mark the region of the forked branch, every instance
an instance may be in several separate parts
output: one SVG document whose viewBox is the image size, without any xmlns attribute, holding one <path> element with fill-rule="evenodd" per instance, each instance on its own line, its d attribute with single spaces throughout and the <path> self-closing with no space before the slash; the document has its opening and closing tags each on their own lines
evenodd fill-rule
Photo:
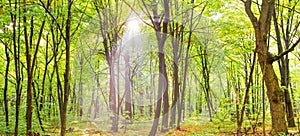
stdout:
<svg viewBox="0 0 300 136">
<path fill-rule="evenodd" d="M 241 0 L 244 4 L 245 8 L 245 10 L 251 21 L 254 26 L 254 28 L 257 28 L 258 24 L 257 18 L 255 17 L 251 9 L 252 1 L 253 0 L 245 0 L 247 1 Z"/>
<path fill-rule="evenodd" d="M 291 46 L 292 47 L 287 50 L 283 52 L 278 55 L 274 56 L 271 61 L 273 62 L 278 60 L 289 53 L 290 52 L 294 50 L 296 46 L 300 43 L 300 36 L 297 41 Z"/>
</svg>

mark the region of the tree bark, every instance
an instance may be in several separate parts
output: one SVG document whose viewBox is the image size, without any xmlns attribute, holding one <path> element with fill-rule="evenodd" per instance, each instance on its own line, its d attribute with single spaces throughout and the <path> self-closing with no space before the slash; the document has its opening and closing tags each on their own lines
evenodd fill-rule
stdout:
<svg viewBox="0 0 300 136">
<path fill-rule="evenodd" d="M 162 132 L 165 132 L 168 127 L 169 111 L 169 100 L 168 85 L 168 78 L 166 70 L 166 64 L 164 64 L 164 77 L 165 81 L 163 82 L 166 82 L 165 87 L 165 89 L 163 95 L 163 111 L 162 126 Z"/>
<path fill-rule="evenodd" d="M 288 54 L 280 58 L 278 62 L 280 71 L 281 79 L 281 86 L 285 87 L 284 88 L 284 98 L 286 110 L 286 116 L 289 128 L 290 127 L 295 127 L 294 115 L 293 111 L 293 107 L 288 89 L 289 89 L 289 75 L 290 77 L 289 70 L 289 61 Z M 280 54 L 283 52 L 283 48 L 281 39 L 279 26 L 277 16 L 274 8 L 273 14 L 273 18 L 276 36 L 277 43 L 278 49 L 278 54 Z M 285 36 L 283 38 L 286 49 L 288 49 L 290 45 L 290 31 L 289 29 L 291 24 L 289 22 L 290 18 L 290 14 L 289 17 L 286 25 L 287 25 L 285 32 Z M 284 33 L 284 29 L 282 25 L 282 30 Z M 291 13 L 290 9 L 288 13 L 291 14 Z M 283 22 L 283 20 L 280 21 Z"/>
<path fill-rule="evenodd" d="M 158 54 L 159 60 L 159 75 L 158 90 L 157 97 L 158 101 L 157 99 L 157 104 L 155 112 L 154 119 L 151 130 L 149 134 L 149 136 L 154 136 L 156 133 L 159 121 L 159 119 L 161 111 L 162 95 L 163 90 L 167 88 L 163 88 L 165 87 L 165 83 L 163 75 L 164 75 L 163 73 L 165 72 L 163 68 L 163 64 L 165 63 L 164 59 L 164 55 L 163 50 L 160 46 L 159 49 L 160 50 Z"/>
<path fill-rule="evenodd" d="M 263 0 L 262 3 L 259 19 L 255 17 L 251 9 L 251 5 L 252 1 L 248 0 L 245 2 L 245 10 L 251 21 L 255 32 L 256 44 L 256 48 L 258 56 L 258 61 L 260 65 L 263 75 L 263 79 L 265 83 L 267 90 L 267 94 L 269 101 L 270 105 L 270 109 L 272 120 L 272 129 L 271 133 L 274 134 L 284 133 L 288 133 L 287 128 L 285 116 L 285 112 L 283 102 L 283 90 L 279 87 L 278 80 L 276 75 L 272 64 L 273 60 L 272 55 L 268 51 L 268 46 L 267 42 L 269 37 L 268 35 L 270 31 L 271 20 L 274 9 L 275 1 L 273 0 Z"/>
<path fill-rule="evenodd" d="M 5 113 L 5 117 L 6 127 L 10 126 L 9 125 L 9 115 L 8 102 L 7 98 L 8 84 L 8 77 L 10 66 L 10 57 L 8 49 L 9 50 L 8 44 L 5 44 L 5 48 L 6 60 L 5 77 L 4 89 L 4 95 L 3 93 L 4 97 Z"/>
<path fill-rule="evenodd" d="M 179 101 L 179 67 L 178 69 L 179 61 L 179 54 L 181 54 L 181 49 L 179 52 L 179 46 L 182 45 L 183 40 L 182 42 L 181 38 L 183 35 L 183 31 L 184 27 L 176 22 L 173 22 L 171 26 L 172 26 L 172 29 L 170 33 L 172 37 L 173 58 L 173 96 L 172 104 L 171 109 L 170 127 L 172 127 L 175 125 L 176 119 L 176 108 L 177 110 L 180 99 Z"/>
<path fill-rule="evenodd" d="M 163 95 L 163 109 L 162 126 L 162 132 L 165 132 L 168 127 L 169 109 L 169 97 L 168 82 L 168 78 L 166 69 L 166 65 L 164 56 L 161 56 L 163 57 L 158 59 L 162 59 L 163 63 L 158 67 L 162 67 L 163 77 L 165 81 L 165 85 L 162 91 L 164 92 Z M 164 0 L 164 13 L 165 15 L 163 23 L 163 28 L 162 33 L 163 31 L 162 37 L 163 43 L 158 46 L 162 46 L 158 48 L 162 48 L 163 49 L 159 49 L 159 53 L 161 50 L 163 54 L 161 55 L 164 55 L 164 51 L 163 51 L 165 40 L 166 42 L 166 37 L 168 30 L 169 21 L 170 17 L 170 13 L 169 0 Z"/>
<path fill-rule="evenodd" d="M 26 43 L 26 54 L 27 70 L 27 100 L 26 107 L 27 105 L 26 112 L 26 135 L 27 135 L 31 136 L 32 134 L 31 130 L 32 124 L 32 83 L 33 77 L 31 69 L 31 55 L 29 49 L 28 40 Z M 27 38 L 27 33 L 26 26 L 24 30 L 25 34 L 25 42 Z M 26 24 L 26 21 L 23 22 Z M 24 17 L 25 19 L 23 20 L 26 20 L 26 18 Z"/>
<path fill-rule="evenodd" d="M 128 119 L 132 119 L 133 115 L 132 114 L 132 102 L 131 97 L 130 82 L 131 81 L 130 76 L 130 62 L 129 64 L 130 59 L 129 52 L 126 52 L 125 55 L 125 59 L 124 57 L 125 63 L 125 108 L 126 114 L 128 114 L 127 120 Z"/>
<path fill-rule="evenodd" d="M 15 122 L 14 135 L 16 136 L 18 135 L 19 127 L 19 112 L 21 97 L 22 90 L 21 85 L 21 71 L 22 73 L 20 66 L 20 33 L 17 34 L 17 32 L 20 32 L 20 23 L 19 21 L 17 22 L 17 19 L 20 20 L 20 16 L 19 18 L 16 17 L 18 16 L 11 11 L 10 13 L 12 24 L 13 22 L 13 35 L 12 39 L 13 45 L 13 54 L 14 62 L 15 74 L 16 82 L 15 87 L 16 93 L 15 118 Z M 14 9 L 14 11 L 18 11 L 20 15 L 20 10 L 17 9 L 18 4 L 14 4 L 14 6 L 13 8 L 11 0 L 9 0 L 9 5 L 11 9 Z M 12 3 L 16 3 L 18 2 L 16 1 Z M 17 26 L 17 24 L 18 22 L 18 27 L 15 26 Z M 16 27 L 17 28 L 19 29 L 17 31 Z"/>
<path fill-rule="evenodd" d="M 70 89 L 70 81 L 69 83 L 70 75 L 70 52 L 71 37 L 70 33 L 71 29 L 71 9 L 73 2 L 72 0 L 68 0 L 68 5 L 67 10 L 68 8 L 67 16 L 66 27 L 65 25 L 66 33 L 65 39 L 66 55 L 65 69 L 64 76 L 64 86 L 63 99 L 61 97 L 62 102 L 60 110 L 61 126 L 61 136 L 64 136 L 66 132 L 66 124 L 67 118 L 66 120 L 67 112 L 67 108 L 69 95 Z"/>
<path fill-rule="evenodd" d="M 164 53 L 164 47 L 167 36 L 167 30 L 169 22 L 169 0 L 165 0 L 163 1 L 164 7 L 164 14 L 165 14 L 161 27 L 161 23 L 159 21 L 159 17 L 157 11 L 157 5 L 152 9 L 153 11 L 154 18 L 153 23 L 156 33 L 156 37 L 158 42 L 158 46 L 159 72 L 158 88 L 157 99 L 157 104 L 155 112 L 154 119 L 151 130 L 149 134 L 150 136 L 154 136 L 156 134 L 159 121 L 159 119 L 161 112 L 161 107 L 162 99 L 165 99 L 164 108 L 164 110 L 163 123 L 165 127 L 168 125 L 167 118 L 167 112 L 168 104 L 166 101 L 166 97 L 168 93 L 168 86 L 165 62 Z M 164 91 L 164 98 L 162 98 L 162 94 Z"/>
<path fill-rule="evenodd" d="M 122 6 L 119 5 L 119 1 L 115 1 L 115 3 L 109 3 L 105 4 L 101 1 L 94 1 L 94 5 L 96 10 L 98 14 L 100 28 L 99 30 L 101 35 L 103 39 L 102 43 L 104 47 L 105 57 L 109 67 L 109 107 L 112 112 L 113 115 L 110 117 L 112 122 L 112 126 L 111 130 L 115 132 L 119 131 L 118 130 L 118 116 L 119 108 L 117 104 L 116 88 L 115 77 L 115 71 L 114 62 L 115 64 L 114 56 L 116 52 L 116 50 L 115 46 L 117 42 L 119 35 L 119 33 L 122 28 L 122 26 L 118 26 L 119 20 L 118 16 L 119 10 L 122 12 Z M 102 10 L 107 8 L 112 8 L 112 9 L 105 11 Z M 114 15 L 113 17 L 109 17 L 106 15 Z M 116 13 L 112 12 L 115 11 Z"/>
</svg>

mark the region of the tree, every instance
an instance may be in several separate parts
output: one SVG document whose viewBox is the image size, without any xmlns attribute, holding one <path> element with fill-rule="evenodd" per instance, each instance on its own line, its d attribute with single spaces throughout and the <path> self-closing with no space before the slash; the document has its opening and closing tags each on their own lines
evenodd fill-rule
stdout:
<svg viewBox="0 0 300 136">
<path fill-rule="evenodd" d="M 147 4 L 145 0 L 142 0 L 142 8 L 145 8 L 145 11 L 147 16 L 150 20 L 154 29 L 158 45 L 158 55 L 159 63 L 158 67 L 159 67 L 158 87 L 156 108 L 155 112 L 154 119 L 151 130 L 149 134 L 151 136 L 156 134 L 158 125 L 159 123 L 159 118 L 161 113 L 161 109 L 162 99 L 164 102 L 163 108 L 163 112 L 162 127 L 163 125 L 162 131 L 166 128 L 168 127 L 168 113 L 169 109 L 168 96 L 168 82 L 166 68 L 165 60 L 164 47 L 167 37 L 169 21 L 170 21 L 169 0 L 163 0 L 162 5 L 163 10 L 162 11 L 163 15 L 158 12 L 159 11 L 158 7 L 159 3 L 154 1 L 153 0 L 148 6 Z M 152 10 L 152 13 L 150 13 L 150 10 Z M 150 5 L 151 5 L 151 7 L 147 7 Z"/>
<path fill-rule="evenodd" d="M 97 13 L 98 21 L 100 28 L 99 32 L 102 39 L 102 45 L 104 49 L 103 51 L 105 55 L 105 58 L 109 68 L 109 105 L 111 112 L 112 110 L 113 115 L 110 117 L 112 121 L 112 131 L 117 132 L 118 130 L 118 119 L 119 105 L 116 100 L 117 98 L 115 73 L 115 65 L 117 57 L 116 53 L 117 49 L 117 44 L 124 22 L 121 22 L 122 15 L 124 6 L 123 6 L 122 2 L 118 1 L 112 2 L 101 1 L 94 0 L 93 3 Z"/>
<path fill-rule="evenodd" d="M 259 16 L 260 17 L 256 18 L 252 10 L 252 0 L 243 1 L 245 8 L 246 13 L 250 19 L 252 24 L 255 31 L 256 45 L 256 51 L 258 55 L 258 59 L 262 73 L 263 73 L 263 79 L 266 85 L 267 90 L 267 94 L 269 101 L 270 105 L 270 109 L 272 120 L 272 134 L 286 133 L 288 132 L 286 123 L 285 114 L 285 110 L 283 104 L 283 92 L 278 83 L 278 80 L 273 67 L 272 63 L 282 57 L 283 52 L 279 55 L 274 57 L 268 50 L 269 45 L 268 41 L 270 30 L 272 16 L 274 13 L 275 4 L 275 0 L 262 0 L 262 3 Z M 289 49 L 284 52 L 286 55 L 289 51 Z"/>
<path fill-rule="evenodd" d="M 34 18 L 33 16 L 29 16 L 30 26 L 29 34 L 28 36 L 27 21 L 27 16 L 25 15 L 23 16 L 24 30 L 24 34 L 25 44 L 26 52 L 25 50 L 27 69 L 26 67 L 27 75 L 27 100 L 26 119 L 26 134 L 28 135 L 32 135 L 31 129 L 32 127 L 32 98 L 33 94 L 32 92 L 33 82 L 34 70 L 36 66 L 37 56 L 39 50 L 40 42 L 42 37 L 43 31 L 45 24 L 45 19 L 43 20 L 41 25 L 40 30 L 38 33 L 37 42 L 33 51 L 34 53 L 35 54 L 31 54 L 32 51 L 30 50 L 33 48 L 34 34 Z M 23 12 L 25 14 L 28 12 L 25 5 L 25 9 L 24 7 Z M 26 3 L 26 1 L 23 2 Z M 35 11 L 30 11 L 33 12 Z"/>
<path fill-rule="evenodd" d="M 18 8 L 17 1 L 11 2 L 13 1 L 9 0 L 9 7 L 14 10 L 12 10 L 10 11 L 10 15 L 11 19 L 13 32 L 12 36 L 13 50 L 14 65 L 15 71 L 15 78 L 16 84 L 15 82 L 16 98 L 16 103 L 15 108 L 16 106 L 15 113 L 16 111 L 15 118 L 15 130 L 14 135 L 17 136 L 19 131 L 19 113 L 21 99 L 22 89 L 21 85 L 22 81 L 22 77 L 21 75 L 23 74 L 21 69 L 20 54 L 20 21 L 16 21 L 21 19 L 18 17 L 16 13 L 19 13 L 20 15 L 20 8 Z M 18 25 L 18 30 L 17 28 Z"/>
<path fill-rule="evenodd" d="M 179 106 L 180 102 L 179 98 L 180 94 L 179 87 L 179 69 L 178 65 L 179 65 L 180 54 L 182 53 L 182 49 L 184 33 L 184 24 L 179 22 L 171 22 L 170 25 L 170 33 L 172 40 L 173 66 L 172 76 L 173 84 L 172 105 L 171 103 L 170 127 L 172 127 L 175 125 L 176 119 L 176 109 L 178 110 L 178 114 L 180 111 Z M 175 12 L 176 13 L 172 13 L 171 12 L 172 16 L 177 16 L 179 15 L 179 11 L 177 10 L 170 10 Z M 179 7 L 179 5 L 178 1 L 176 1 L 173 8 L 176 9 L 180 8 Z"/>
<path fill-rule="evenodd" d="M 3 45 L 4 43 L 5 49 L 6 63 L 5 74 L 4 78 L 5 78 L 3 91 L 4 91 L 3 97 L 4 102 L 5 116 L 5 124 L 7 128 L 9 125 L 9 113 L 8 102 L 7 98 L 8 86 L 9 86 L 8 81 L 9 76 L 10 64 L 11 60 L 9 51 L 11 47 L 10 47 L 8 43 L 3 41 L 4 40 L 0 40 Z"/>
<path fill-rule="evenodd" d="M 277 1 L 276 7 L 273 12 L 273 20 L 277 44 L 278 50 L 278 54 L 282 54 L 284 48 L 286 51 L 293 43 L 293 39 L 297 39 L 298 38 L 295 34 L 295 32 L 297 32 L 299 25 L 299 20 L 298 22 L 294 20 L 295 14 L 295 7 L 298 5 L 299 1 L 293 1 L 289 0 L 285 6 L 285 1 L 282 6 Z M 295 127 L 294 114 L 293 107 L 289 91 L 289 85 L 291 81 L 290 76 L 289 62 L 289 58 L 288 53 L 280 58 L 278 62 L 280 73 L 281 78 L 280 81 L 284 91 L 284 99 L 285 103 L 287 120 L 289 128 L 290 127 Z"/>
<path fill-rule="evenodd" d="M 64 136 L 66 132 L 67 113 L 67 109 L 70 91 L 70 72 L 71 74 L 70 66 L 71 40 L 71 25 L 72 11 L 73 0 L 68 0 L 67 3 L 67 18 L 65 22 L 62 23 L 65 25 L 60 25 L 58 21 L 54 16 L 50 9 L 49 8 L 50 3 L 46 3 L 46 5 L 43 1 L 39 0 L 42 5 L 45 11 L 50 17 L 55 24 L 56 28 L 60 31 L 60 35 L 63 39 L 65 43 L 65 70 L 63 76 L 64 80 L 63 81 L 63 86 L 62 88 L 62 83 L 60 79 L 58 66 L 57 61 L 55 56 L 55 67 L 57 76 L 58 88 L 57 92 L 58 94 L 58 99 L 60 115 L 61 129 L 61 133 L 59 135 Z M 62 26 L 66 27 L 64 32 Z"/>
</svg>

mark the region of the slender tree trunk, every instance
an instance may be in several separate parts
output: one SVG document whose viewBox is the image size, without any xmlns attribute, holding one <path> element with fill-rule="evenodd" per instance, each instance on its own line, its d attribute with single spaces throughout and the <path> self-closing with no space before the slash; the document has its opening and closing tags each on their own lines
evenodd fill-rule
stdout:
<svg viewBox="0 0 300 136">
<path fill-rule="evenodd" d="M 119 20 L 118 16 L 109 18 L 107 15 L 113 15 L 111 14 L 117 15 L 118 14 L 120 9 L 122 9 L 122 6 L 119 7 L 118 1 L 115 1 L 114 6 L 110 1 L 107 5 L 102 3 L 102 1 L 94 1 L 94 5 L 98 14 L 99 20 L 100 29 L 99 30 L 103 39 L 102 43 L 103 43 L 105 54 L 105 58 L 108 64 L 109 68 L 109 107 L 113 115 L 110 118 L 112 122 L 112 126 L 111 130 L 115 132 L 119 131 L 118 130 L 118 116 L 119 108 L 117 104 L 116 88 L 115 83 L 115 71 L 114 66 L 115 60 L 114 56 L 116 51 L 115 47 L 114 47 L 117 42 L 119 34 L 119 29 L 121 29 L 121 27 L 117 28 L 116 26 L 120 24 L 117 24 Z M 103 12 L 102 9 L 104 9 L 108 7 L 114 7 L 116 12 L 115 14 L 111 11 L 107 12 Z M 112 32 L 107 32 L 110 31 Z"/>
<path fill-rule="evenodd" d="M 178 77 L 179 79 L 178 72 L 178 59 L 177 55 L 173 53 L 174 55 L 173 60 L 174 58 L 173 67 L 173 88 L 174 86 L 173 93 L 173 97 L 172 106 L 170 126 L 173 127 L 173 125 L 175 125 L 176 112 L 176 108 L 178 108 L 177 105 L 179 97 L 179 84 Z"/>
<path fill-rule="evenodd" d="M 94 107 L 94 116 L 93 117 L 95 120 L 99 112 L 99 106 L 100 108 L 99 104 L 99 100 L 100 102 L 99 98 L 100 99 L 98 95 L 97 94 L 96 101 Z"/>
<path fill-rule="evenodd" d="M 7 98 L 8 84 L 8 77 L 10 66 L 10 56 L 8 50 L 9 46 L 8 48 L 8 45 L 5 45 L 6 62 L 5 75 L 5 82 L 4 87 L 3 91 L 4 89 L 4 95 L 3 93 L 4 97 L 5 113 L 5 117 L 6 127 L 10 126 L 9 125 L 9 115 L 8 102 Z"/>
<path fill-rule="evenodd" d="M 253 74 L 256 62 L 256 51 L 255 51 L 253 56 L 253 60 L 250 71 L 249 78 L 247 76 L 246 81 L 246 90 L 244 98 L 244 101 L 242 107 L 240 118 L 238 124 L 238 135 L 241 135 L 241 129 L 243 121 L 244 114 L 246 109 L 246 104 L 250 103 L 249 102 L 249 98 L 250 88 L 252 84 Z M 248 72 L 244 72 L 246 73 L 245 75 L 248 76 L 248 74 L 247 74 Z M 247 69 L 247 68 L 248 67 L 244 68 Z M 244 70 L 247 71 L 249 70 Z"/>
<path fill-rule="evenodd" d="M 186 82 L 187 73 L 188 69 L 188 65 L 189 51 L 191 44 L 190 45 L 192 33 L 191 30 L 189 36 L 188 44 L 185 54 L 185 62 L 183 76 L 183 85 L 181 91 L 180 106 L 178 108 L 178 112 L 179 110 L 178 114 L 177 125 L 177 129 L 180 129 L 180 124 L 182 116 L 183 113 L 184 115 L 184 98 L 185 94 Z"/>
<path fill-rule="evenodd" d="M 161 66 L 165 63 L 164 60 L 164 55 L 163 50 L 160 46 L 159 49 L 160 50 L 158 54 L 159 60 L 159 75 L 158 90 L 157 97 L 158 101 L 157 99 L 157 104 L 155 112 L 154 119 L 151 130 L 149 135 L 152 136 L 154 136 L 156 133 L 159 121 L 159 119 L 161 111 L 162 95 L 163 90 L 167 88 L 164 88 L 166 83 L 165 83 L 163 75 L 164 75 L 163 66 Z"/>
<path fill-rule="evenodd" d="M 39 110 L 42 111 L 44 105 L 43 105 L 45 101 L 45 86 L 46 76 L 48 71 L 48 67 L 51 62 L 52 61 L 54 57 L 53 57 L 49 60 L 48 61 L 49 52 L 48 54 L 49 46 L 49 38 L 47 37 L 49 37 L 47 34 L 46 39 L 46 47 L 45 62 L 45 66 L 43 75 L 42 80 L 42 88 L 41 97 L 39 103 L 40 103 L 39 106 Z"/>
<path fill-rule="evenodd" d="M 191 87 L 190 89 L 191 81 L 192 77 L 190 77 L 188 81 L 188 107 L 187 105 L 188 113 L 188 117 L 191 117 L 192 109 L 191 102 L 192 104 L 191 97 Z"/>
<path fill-rule="evenodd" d="M 163 96 L 163 111 L 162 126 L 162 132 L 165 132 L 168 127 L 169 110 L 169 100 L 168 85 L 168 78 L 166 70 L 166 65 L 164 61 L 164 77 L 165 81 L 163 82 L 166 82 L 165 86 L 165 90 L 162 91 L 164 91 Z"/>
<path fill-rule="evenodd" d="M 165 13 L 164 19 L 162 23 L 162 28 L 159 22 L 159 17 L 157 11 L 157 6 L 156 6 L 151 10 L 153 10 L 154 18 L 154 25 L 153 23 L 156 33 L 156 37 L 158 42 L 158 46 L 159 72 L 158 90 L 157 97 L 157 104 L 154 119 L 151 130 L 149 134 L 150 136 L 154 136 L 156 134 L 158 125 L 159 123 L 159 119 L 161 112 L 161 107 L 162 99 L 166 99 L 164 101 L 168 98 L 162 98 L 162 94 L 164 91 L 164 97 L 166 97 L 165 93 L 166 94 L 168 90 L 168 86 L 167 77 L 164 54 L 164 46 L 167 36 L 167 30 L 169 22 L 169 0 L 165 0 L 163 1 L 164 7 L 164 15 Z M 164 108 L 166 109 L 169 108 L 167 104 L 168 103 L 165 103 Z M 163 116 L 163 121 L 167 121 L 166 116 Z M 168 122 L 163 122 L 163 124 L 165 123 L 167 124 L 163 126 L 168 126 Z M 164 114 L 169 114 L 165 112 L 167 111 L 165 110 L 164 110 Z M 161 27 L 162 29 L 162 34 L 161 31 Z"/>
<path fill-rule="evenodd" d="M 40 113 L 40 109 L 38 101 L 38 95 L 36 93 L 37 90 L 40 90 L 38 89 L 36 89 L 34 84 L 32 84 L 33 90 L 33 94 L 35 102 L 37 116 L 39 123 L 40 127 L 44 133 L 45 130 L 43 126 L 42 119 Z M 38 83 L 37 86 L 39 86 Z"/>
<path fill-rule="evenodd" d="M 132 119 L 133 115 L 132 114 L 132 102 L 131 97 L 130 82 L 131 81 L 130 76 L 130 62 L 129 64 L 130 59 L 129 52 L 126 52 L 125 55 L 125 59 L 124 57 L 125 63 L 125 111 L 127 115 L 128 113 L 128 119 Z"/>
<path fill-rule="evenodd" d="M 240 126 L 241 126 L 240 121 L 240 111 L 239 113 L 240 109 L 239 111 L 240 107 L 239 109 L 240 101 L 239 103 L 240 99 L 239 94 L 240 96 L 239 92 L 239 88 L 237 86 L 235 90 L 236 98 L 236 106 L 235 104 L 236 108 L 236 116 L 237 122 L 236 120 L 238 128 L 237 131 L 237 135 L 241 135 L 241 131 Z"/>
<path fill-rule="evenodd" d="M 182 34 L 184 27 L 182 26 L 180 26 L 180 28 L 178 23 L 172 23 L 173 30 L 171 30 L 172 39 L 173 57 L 173 94 L 173 98 L 172 102 L 171 113 L 170 125 L 172 128 L 175 124 L 176 120 L 176 109 L 178 108 L 179 100 L 179 71 L 178 67 L 179 63 L 179 55 L 180 53 L 178 52 L 179 48 L 179 44 L 180 46 L 182 41 L 180 38 L 184 35 Z"/>
<path fill-rule="evenodd" d="M 112 131 L 116 132 L 118 131 L 117 114 L 116 97 L 115 84 L 115 80 L 114 75 L 115 77 L 114 68 L 114 62 L 112 57 L 110 57 L 110 68 L 109 66 L 110 79 L 109 83 L 110 89 L 109 98 L 110 108 L 113 114 L 111 118 L 112 120 Z"/>
<path fill-rule="evenodd" d="M 265 136 L 266 135 L 265 124 L 265 88 L 264 81 L 262 81 L 262 108 L 263 112 L 262 119 L 263 135 Z"/>
<path fill-rule="evenodd" d="M 26 49 L 26 55 L 27 73 L 27 98 L 26 107 L 27 105 L 26 112 L 26 135 L 27 135 L 31 136 L 32 134 L 31 130 L 32 124 L 32 83 L 33 77 L 31 69 L 31 60 L 30 47 L 28 46 L 33 46 L 29 43 L 28 38 L 30 38 L 31 41 L 32 39 L 32 35 L 29 36 L 31 37 L 28 37 L 27 28 L 25 24 L 24 27 L 24 34 Z M 26 16 L 23 17 L 23 22 L 26 24 Z"/>
<path fill-rule="evenodd" d="M 14 135 L 17 136 L 18 134 L 19 126 L 19 110 L 21 98 L 22 89 L 21 86 L 21 79 L 20 58 L 20 33 L 17 34 L 17 32 L 20 32 L 20 22 L 18 22 L 17 21 L 17 16 L 11 12 L 10 11 L 11 18 L 13 25 L 13 52 L 14 62 L 15 74 L 16 82 L 15 86 L 16 92 L 16 99 L 15 118 L 15 128 Z M 9 4 L 11 8 L 18 12 L 20 15 L 20 10 L 16 7 L 19 5 L 15 4 L 14 3 L 14 7 L 12 7 L 12 3 L 11 0 L 9 0 Z M 17 26 L 17 23 L 18 23 L 18 30 L 16 30 Z M 16 3 L 17 3 L 17 0 L 13 2 Z M 18 19 L 19 20 L 20 20 L 20 16 Z"/>
<path fill-rule="evenodd" d="M 27 18 L 25 14 L 23 17 L 24 28 L 24 32 L 25 46 L 26 52 L 25 50 L 27 69 L 26 67 L 27 75 L 27 98 L 26 118 L 26 134 L 30 136 L 31 134 L 32 136 L 32 129 L 31 131 L 32 125 L 32 98 L 33 94 L 32 93 L 33 81 L 34 69 L 36 65 L 37 56 L 39 48 L 40 41 L 42 36 L 45 23 L 45 21 L 42 21 L 41 27 L 39 33 L 36 46 L 35 45 L 34 52 L 33 56 L 32 58 L 31 50 L 33 47 L 34 27 L 34 19 L 32 16 L 30 19 L 30 32 L 28 36 L 27 23 Z M 25 13 L 27 13 L 27 8 L 26 8 L 22 11 Z M 24 0 L 24 3 L 26 3 L 26 0 Z M 38 106 L 37 109 L 39 109 Z"/>
<path fill-rule="evenodd" d="M 210 71 L 208 61 L 208 56 L 206 55 L 207 53 L 207 45 L 203 45 L 206 47 L 200 47 L 201 53 L 205 55 L 201 55 L 202 71 L 202 73 L 204 81 L 204 86 L 206 101 L 209 113 L 210 121 L 212 121 L 212 109 L 213 109 L 212 107 L 210 93 L 211 93 L 210 86 Z"/>
<path fill-rule="evenodd" d="M 288 54 L 284 56 L 278 61 L 280 71 L 281 79 L 281 86 L 285 87 L 284 88 L 284 99 L 286 110 L 286 116 L 289 128 L 290 127 L 295 127 L 295 124 L 293 110 L 293 106 L 290 98 L 289 89 L 289 67 L 289 63 Z M 278 54 L 282 53 L 283 51 L 283 49 L 280 34 L 279 26 L 275 10 L 275 7 L 273 13 L 273 18 L 276 36 L 277 43 L 278 49 Z M 290 43 L 289 36 L 290 34 L 289 29 L 288 29 L 290 24 L 287 24 L 286 36 L 284 36 L 284 43 L 286 47 L 286 49 L 289 48 Z"/>
<path fill-rule="evenodd" d="M 162 73 L 164 77 L 163 77 L 165 81 L 164 80 L 165 84 L 164 87 L 162 91 L 164 92 L 163 95 L 163 110 L 162 127 L 162 132 L 164 132 L 168 127 L 169 109 L 169 97 L 168 82 L 168 78 L 165 60 L 164 56 L 164 52 L 163 50 L 166 39 L 166 35 L 168 31 L 169 20 L 170 14 L 169 0 L 164 0 L 164 13 L 165 15 L 163 23 L 163 32 L 162 37 L 163 43 L 158 46 L 161 46 L 161 49 L 159 49 L 159 52 L 162 51 L 163 55 L 161 59 L 162 59 L 163 63 L 158 67 L 162 67 Z"/>
<path fill-rule="evenodd" d="M 197 89 L 199 90 L 197 91 L 198 93 L 198 97 L 197 102 L 198 100 L 199 104 L 198 110 L 201 115 L 202 111 L 202 106 L 203 108 L 202 103 L 202 90 Z"/>
<path fill-rule="evenodd" d="M 79 112 L 79 117 L 82 117 L 83 115 L 83 108 L 82 110 L 83 106 L 83 93 L 82 95 L 83 88 L 83 84 L 82 79 L 83 73 L 82 75 L 83 71 L 83 58 L 79 58 L 81 59 L 80 62 L 80 66 L 79 81 L 79 85 L 78 94 L 78 98 L 79 110 L 78 108 Z"/>
<path fill-rule="evenodd" d="M 92 99 L 90 104 L 89 106 L 88 113 L 87 111 L 88 116 L 91 116 L 92 112 L 92 108 L 94 107 L 95 103 L 95 91 L 96 91 L 93 87 L 92 97 L 91 95 L 92 98 L 90 99 Z"/>
<path fill-rule="evenodd" d="M 65 40 L 66 52 L 65 50 L 66 55 L 66 59 L 64 77 L 64 88 L 63 97 L 61 98 L 62 102 L 60 110 L 61 126 L 61 136 L 64 136 L 66 132 L 66 125 L 67 117 L 66 119 L 67 113 L 67 108 L 69 96 L 70 88 L 70 81 L 69 83 L 70 75 L 70 56 L 71 50 L 70 52 L 71 36 L 70 32 L 71 30 L 71 9 L 73 2 L 72 0 L 68 0 L 68 8 L 66 26 L 65 25 L 66 33 Z"/>
<path fill-rule="evenodd" d="M 177 125 L 177 129 L 180 129 L 180 124 L 182 116 L 183 113 L 183 119 L 184 117 L 184 101 L 186 85 L 186 79 L 188 68 L 189 48 L 190 50 L 192 36 L 193 32 L 193 20 L 194 8 L 191 8 L 191 13 L 188 19 L 189 19 L 189 26 L 188 41 L 186 50 L 185 55 L 185 62 L 183 74 L 183 85 L 181 90 L 181 94 L 180 103 L 178 107 L 178 114 Z M 195 0 L 191 0 L 191 4 L 195 4 Z M 202 14 L 205 7 L 204 7 L 201 12 L 201 14 Z"/>
<path fill-rule="evenodd" d="M 150 79 L 150 83 L 151 85 L 150 90 L 151 88 L 150 97 L 150 101 L 151 105 L 149 105 L 149 114 L 151 118 L 153 114 L 153 105 L 155 105 L 151 103 L 153 103 L 155 99 L 154 100 L 155 96 L 155 92 L 154 94 L 155 87 L 154 76 L 155 75 L 151 74 Z M 151 54 L 150 65 L 150 73 L 154 73 L 153 72 L 153 61 L 152 61 L 153 59 Z M 151 48 L 152 50 L 152 46 L 151 44 Z"/>
</svg>

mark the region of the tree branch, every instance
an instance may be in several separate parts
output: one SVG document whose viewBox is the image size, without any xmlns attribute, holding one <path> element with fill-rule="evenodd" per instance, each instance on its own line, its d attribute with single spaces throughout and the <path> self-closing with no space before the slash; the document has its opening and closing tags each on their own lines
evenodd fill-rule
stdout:
<svg viewBox="0 0 300 136">
<path fill-rule="evenodd" d="M 128 2 L 124 1 L 123 2 L 138 16 L 138 17 L 143 23 L 150 27 L 154 28 L 154 26 L 149 23 L 145 20 L 143 18 L 133 7 L 134 6 L 131 6 Z M 153 21 L 153 20 L 147 8 L 146 9 L 146 13 L 145 11 L 146 14 L 149 18 L 152 23 Z"/>
<path fill-rule="evenodd" d="M 297 41 L 291 46 L 292 47 L 287 50 L 283 52 L 278 55 L 274 56 L 271 60 L 273 62 L 278 60 L 289 53 L 289 52 L 293 51 L 296 46 L 300 43 L 300 36 Z"/>
<path fill-rule="evenodd" d="M 251 2 L 252 4 L 252 0 L 248 0 L 244 1 L 241 2 L 244 2 L 245 10 L 251 21 L 254 26 L 254 28 L 257 28 L 258 23 L 257 19 L 254 15 L 251 9 L 251 4 L 252 6 Z"/>
<path fill-rule="evenodd" d="M 46 6 L 44 2 L 41 0 L 38 1 L 43 5 L 41 5 L 48 14 L 54 21 L 57 27 L 61 34 L 61 35 L 65 41 L 66 38 L 63 33 L 63 31 L 57 21 L 57 20 L 48 8 L 50 7 L 48 7 L 50 4 L 49 2 L 48 6 Z"/>
</svg>

